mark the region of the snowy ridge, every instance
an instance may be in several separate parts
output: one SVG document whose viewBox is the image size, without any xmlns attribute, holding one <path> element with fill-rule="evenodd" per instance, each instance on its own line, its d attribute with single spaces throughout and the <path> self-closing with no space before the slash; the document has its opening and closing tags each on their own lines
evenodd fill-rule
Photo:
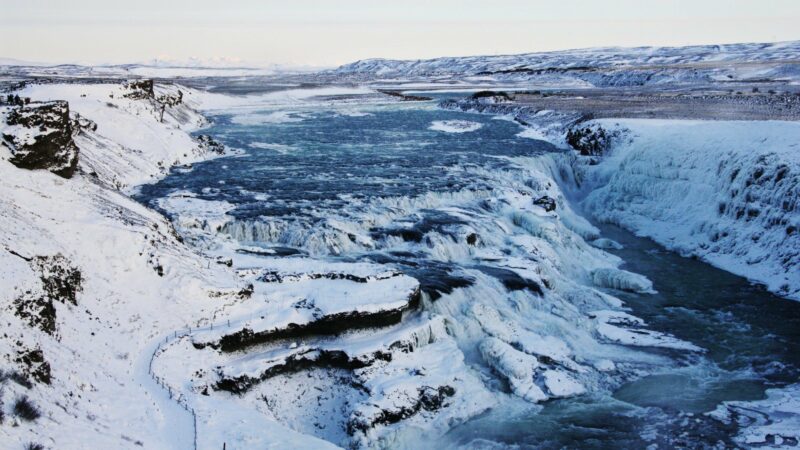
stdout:
<svg viewBox="0 0 800 450">
<path fill-rule="evenodd" d="M 404 80 L 446 78 L 473 79 L 525 80 L 533 78 L 562 86 L 576 84 L 601 86 L 634 85 L 675 81 L 688 82 L 726 77 L 743 78 L 763 75 L 763 70 L 724 68 L 715 69 L 702 66 L 708 63 L 757 63 L 796 62 L 800 49 L 800 40 L 783 43 L 712 45 L 677 47 L 595 48 L 515 55 L 459 57 L 447 57 L 424 60 L 404 60 L 370 59 L 347 64 L 326 73 L 336 76 L 364 80 Z M 796 77 L 798 73 L 790 66 L 775 65 L 771 70 Z M 692 67 L 699 70 L 682 70 L 681 66 Z"/>
</svg>

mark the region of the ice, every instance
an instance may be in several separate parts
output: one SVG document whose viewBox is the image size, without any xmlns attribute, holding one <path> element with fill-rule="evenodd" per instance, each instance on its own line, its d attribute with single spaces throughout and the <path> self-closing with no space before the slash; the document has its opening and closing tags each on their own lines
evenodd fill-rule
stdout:
<svg viewBox="0 0 800 450">
<path fill-rule="evenodd" d="M 491 366 L 508 380 L 514 393 L 528 401 L 536 403 L 547 399 L 548 397 L 533 381 L 534 369 L 538 367 L 538 362 L 536 358 L 519 351 L 496 338 L 487 338 L 480 345 L 480 350 L 483 357 Z"/>
<path fill-rule="evenodd" d="M 481 128 L 482 124 L 475 122 L 460 120 L 449 120 L 445 121 L 435 121 L 431 123 L 429 129 L 436 131 L 451 133 L 463 133 L 475 131 Z"/>
<path fill-rule="evenodd" d="M 755 122 L 713 122 L 658 120 L 608 120 L 595 122 L 608 129 L 625 131 L 628 138 L 620 140 L 597 167 L 586 166 L 587 183 L 593 188 L 582 204 L 598 220 L 616 223 L 685 255 L 693 255 L 721 268 L 765 284 L 770 290 L 784 296 L 800 300 L 800 231 L 800 204 L 796 186 L 800 169 L 800 155 L 796 148 L 800 138 L 800 124 L 773 121 Z"/>
<path fill-rule="evenodd" d="M 596 286 L 641 293 L 655 293 L 652 282 L 645 277 L 641 275 L 618 269 L 610 268 L 601 268 L 592 272 L 592 279 Z"/>
<path fill-rule="evenodd" d="M 763 400 L 751 401 L 731 401 L 723 403 L 707 415 L 728 425 L 735 425 L 739 426 L 736 442 L 746 447 L 772 448 L 777 449 L 797 446 L 800 441 L 800 385 L 794 384 L 786 387 L 767 390 L 767 398 Z"/>
</svg>

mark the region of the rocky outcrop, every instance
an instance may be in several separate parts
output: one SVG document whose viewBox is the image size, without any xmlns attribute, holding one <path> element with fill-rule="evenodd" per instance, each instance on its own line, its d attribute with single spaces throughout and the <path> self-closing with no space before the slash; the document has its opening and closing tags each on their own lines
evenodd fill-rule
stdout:
<svg viewBox="0 0 800 450">
<path fill-rule="evenodd" d="M 315 320 L 302 324 L 289 323 L 285 328 L 277 328 L 266 331 L 256 332 L 246 327 L 234 333 L 225 335 L 217 342 L 206 344 L 195 342 L 195 348 L 202 348 L 207 345 L 213 348 L 218 348 L 225 352 L 237 351 L 251 346 L 280 339 L 295 338 L 312 335 L 333 335 L 348 330 L 383 327 L 400 323 L 404 312 L 416 308 L 420 300 L 420 291 L 418 287 L 410 296 L 407 303 L 401 307 L 373 312 L 352 311 L 326 315 L 322 315 Z"/>
<path fill-rule="evenodd" d="M 77 168 L 79 150 L 73 139 L 73 122 L 70 118 L 69 104 L 64 101 L 47 102 L 22 104 L 10 107 L 5 114 L 5 121 L 7 126 L 3 127 L 2 144 L 10 149 L 12 156 L 9 161 L 18 167 L 31 170 L 48 170 L 57 175 L 70 179 Z"/>
<path fill-rule="evenodd" d="M 495 103 L 509 102 L 512 100 L 511 96 L 507 93 L 503 91 L 490 91 L 487 90 L 483 91 L 479 91 L 471 95 L 470 98 L 473 100 L 480 100 L 489 101 Z"/>
<path fill-rule="evenodd" d="M 617 136 L 612 132 L 608 132 L 600 126 L 596 125 L 595 126 L 575 127 L 568 130 L 566 136 L 566 142 L 574 149 L 580 152 L 581 155 L 588 156 L 601 156 L 607 153 L 612 143 L 612 139 Z"/>
<path fill-rule="evenodd" d="M 312 368 L 331 367 L 352 370 L 369 366 L 376 360 L 391 361 L 391 354 L 383 351 L 378 351 L 373 354 L 356 357 L 351 357 L 343 350 L 305 349 L 272 364 L 266 364 L 264 370 L 257 374 L 243 374 L 236 376 L 227 376 L 220 370 L 218 374 L 220 378 L 213 387 L 216 390 L 226 391 L 236 394 L 242 394 L 248 391 L 255 385 L 279 374 L 294 373 Z"/>
<path fill-rule="evenodd" d="M 150 99 L 155 99 L 154 87 L 154 83 L 152 79 L 144 79 L 142 80 L 134 80 L 127 83 L 123 86 L 129 91 L 123 95 L 123 97 L 135 100 Z"/>
<path fill-rule="evenodd" d="M 204 135 L 198 135 L 196 139 L 202 152 L 212 154 L 216 154 L 221 155 L 225 153 L 225 146 L 219 142 L 208 135 L 202 134 Z"/>
<path fill-rule="evenodd" d="M 555 211 L 557 206 L 555 200 L 551 197 L 547 196 L 543 196 L 533 201 L 534 204 L 541 207 L 545 209 L 545 211 L 550 212 Z"/>
<path fill-rule="evenodd" d="M 403 101 L 429 101 L 433 99 L 429 97 L 405 94 L 399 91 L 380 89 L 378 89 L 378 92 L 382 93 L 382 94 L 397 98 Z"/>
<path fill-rule="evenodd" d="M 456 390 L 452 386 L 445 385 L 436 387 L 424 386 L 417 389 L 418 396 L 405 405 L 399 405 L 392 409 L 383 409 L 378 413 L 372 416 L 368 416 L 357 410 L 348 422 L 347 427 L 348 434 L 354 435 L 358 432 L 365 433 L 379 425 L 388 425 L 402 421 L 422 411 L 427 411 L 431 412 L 436 411 L 445 406 L 448 398 L 452 397 L 456 394 Z"/>
<path fill-rule="evenodd" d="M 77 294 L 82 291 L 83 279 L 81 272 L 75 267 L 62 255 L 57 254 L 52 256 L 38 256 L 31 258 L 21 257 L 26 260 L 39 277 L 40 285 L 33 289 L 27 290 L 14 301 L 14 313 L 32 327 L 38 328 L 51 335 L 56 333 L 56 313 L 55 302 L 77 306 Z"/>
</svg>

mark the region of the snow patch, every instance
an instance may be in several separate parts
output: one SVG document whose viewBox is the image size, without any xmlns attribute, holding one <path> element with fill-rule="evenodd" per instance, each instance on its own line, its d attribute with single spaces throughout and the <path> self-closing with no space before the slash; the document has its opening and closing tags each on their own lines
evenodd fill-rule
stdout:
<svg viewBox="0 0 800 450">
<path fill-rule="evenodd" d="M 439 131 L 449 133 L 463 133 L 476 131 L 482 127 L 481 123 L 462 120 L 446 120 L 444 121 L 433 121 L 429 127 L 430 130 Z"/>
</svg>

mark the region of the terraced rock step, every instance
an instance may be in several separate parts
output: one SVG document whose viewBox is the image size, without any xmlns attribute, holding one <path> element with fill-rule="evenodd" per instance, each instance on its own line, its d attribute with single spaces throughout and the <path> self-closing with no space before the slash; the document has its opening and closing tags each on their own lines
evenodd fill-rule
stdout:
<svg viewBox="0 0 800 450">
<path fill-rule="evenodd" d="M 392 361 L 394 352 L 410 353 L 445 336 L 443 320 L 439 317 L 431 321 L 424 318 L 417 318 L 408 323 L 385 331 L 372 339 L 367 335 L 355 335 L 326 341 L 313 345 L 303 345 L 285 349 L 275 349 L 264 352 L 256 352 L 216 368 L 217 381 L 213 385 L 214 389 L 239 394 L 245 393 L 256 384 L 280 374 L 290 374 L 313 368 L 325 367 L 352 370 L 368 367 L 380 361 L 387 362 Z"/>
<path fill-rule="evenodd" d="M 383 327 L 399 323 L 404 313 L 416 309 L 421 297 L 420 283 L 415 279 L 395 271 L 377 271 L 361 273 L 351 273 L 338 271 L 298 273 L 293 271 L 274 270 L 269 268 L 259 272 L 254 278 L 256 293 L 268 291 L 268 306 L 251 313 L 251 318 L 231 327 L 209 331 L 193 336 L 193 346 L 199 350 L 207 346 L 226 352 L 242 350 L 251 346 L 281 339 L 318 335 L 334 335 L 348 330 Z"/>
</svg>

